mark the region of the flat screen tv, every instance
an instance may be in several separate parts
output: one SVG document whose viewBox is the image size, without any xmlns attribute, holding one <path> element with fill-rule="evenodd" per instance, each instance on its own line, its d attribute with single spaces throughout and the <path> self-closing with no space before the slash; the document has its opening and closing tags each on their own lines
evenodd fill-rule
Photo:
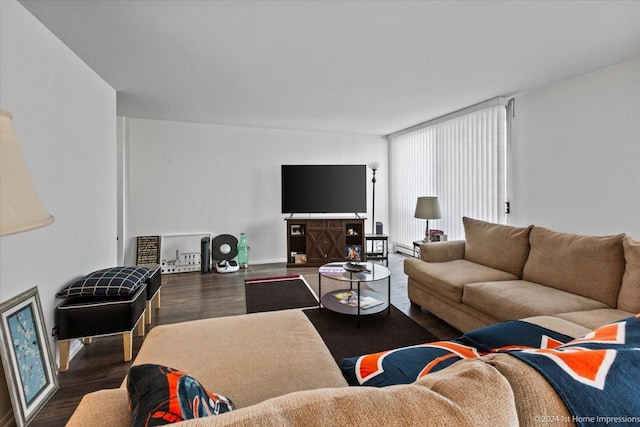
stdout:
<svg viewBox="0 0 640 427">
<path fill-rule="evenodd" d="M 364 213 L 367 209 L 366 195 L 367 191 L 366 165 L 282 165 L 281 171 L 282 189 L 281 195 L 282 207 L 282 213 Z"/>
</svg>

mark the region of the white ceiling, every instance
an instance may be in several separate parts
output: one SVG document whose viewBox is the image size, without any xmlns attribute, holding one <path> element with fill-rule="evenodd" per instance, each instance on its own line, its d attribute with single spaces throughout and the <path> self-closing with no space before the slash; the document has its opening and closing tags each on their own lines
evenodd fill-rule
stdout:
<svg viewBox="0 0 640 427">
<path fill-rule="evenodd" d="M 491 98 L 524 92 L 640 56 L 640 1 L 568 1 L 564 2 L 452 1 L 122 1 L 21 0 L 22 4 L 117 91 L 117 114 L 132 117 L 274 128 L 320 130 L 383 135 Z"/>
</svg>

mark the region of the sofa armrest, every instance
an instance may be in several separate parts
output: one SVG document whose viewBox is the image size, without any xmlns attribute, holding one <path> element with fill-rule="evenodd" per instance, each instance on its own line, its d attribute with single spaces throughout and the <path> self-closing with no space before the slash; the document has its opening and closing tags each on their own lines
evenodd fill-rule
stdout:
<svg viewBox="0 0 640 427">
<path fill-rule="evenodd" d="M 87 426 L 106 427 L 131 426 L 131 420 L 128 402 L 128 393 L 126 389 L 120 388 L 118 389 L 106 389 L 86 394 L 83 398 L 65 427 L 83 427 Z"/>
<path fill-rule="evenodd" d="M 423 261 L 430 262 L 445 262 L 460 259 L 464 259 L 465 247 L 465 240 L 459 240 L 457 241 L 436 242 L 420 244 L 420 257 Z"/>
</svg>

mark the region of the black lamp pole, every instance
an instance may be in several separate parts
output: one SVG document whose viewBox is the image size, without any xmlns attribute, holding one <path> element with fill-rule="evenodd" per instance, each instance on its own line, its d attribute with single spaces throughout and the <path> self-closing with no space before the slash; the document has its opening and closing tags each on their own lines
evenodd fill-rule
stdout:
<svg viewBox="0 0 640 427">
<path fill-rule="evenodd" d="M 376 180 L 375 176 L 377 168 L 372 168 L 373 173 L 372 182 L 373 186 L 372 207 L 372 234 L 375 234 L 375 186 Z"/>
</svg>

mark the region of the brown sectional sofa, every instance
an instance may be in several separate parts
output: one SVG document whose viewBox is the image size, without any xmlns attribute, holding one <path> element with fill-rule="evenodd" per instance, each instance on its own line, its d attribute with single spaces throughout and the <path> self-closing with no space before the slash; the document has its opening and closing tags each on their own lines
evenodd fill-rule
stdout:
<svg viewBox="0 0 640 427">
<path fill-rule="evenodd" d="M 281 311 L 215 318 L 155 327 L 148 334 L 133 364 L 156 363 L 182 370 L 194 376 L 209 390 L 231 398 L 239 409 L 221 415 L 177 423 L 182 426 L 345 426 L 380 425 L 399 426 L 424 425 L 427 419 L 439 425 L 463 426 L 494 425 L 506 426 L 535 425 L 535 420 L 545 416 L 571 416 L 564 404 L 549 383 L 532 367 L 507 354 L 492 354 L 476 359 L 463 360 L 444 370 L 426 376 L 412 384 L 383 387 L 348 387 L 338 366 L 309 320 L 300 310 Z M 120 388 L 99 391 L 85 395 L 67 425 L 72 426 L 130 426 L 131 420 L 126 384 L 124 380 Z M 526 320 L 572 337 L 582 336 L 591 330 L 557 317 L 542 316 Z M 491 393 L 477 393 L 490 385 Z"/>
<path fill-rule="evenodd" d="M 403 426 L 433 424 L 448 426 L 475 426 L 479 425 L 526 426 L 540 425 L 539 420 L 571 420 L 571 415 L 556 391 L 535 368 L 506 353 L 489 354 L 475 359 L 462 360 L 445 369 L 425 376 L 411 384 L 382 387 L 350 387 L 312 324 L 299 309 L 200 320 L 156 327 L 149 332 L 133 364 L 157 363 L 184 371 L 195 377 L 209 390 L 231 398 L 239 409 L 221 415 L 181 422 L 181 426 L 349 426 L 376 425 Z M 423 245 L 421 260 L 407 260 L 405 268 L 409 276 L 409 294 L 412 301 L 419 303 L 462 330 L 468 330 L 512 317 L 550 329 L 571 337 L 580 337 L 600 326 L 640 312 L 640 243 L 621 236 L 593 239 L 610 253 L 607 257 L 592 250 L 590 240 L 582 236 L 564 235 L 535 227 L 517 228 L 466 220 L 468 242 L 447 242 Z M 69 421 L 68 426 L 127 426 L 132 424 L 125 379 L 120 388 L 99 391 L 85 395 Z M 545 247 L 564 257 L 563 263 L 544 254 L 542 265 L 529 264 L 529 238 L 534 248 L 548 236 L 554 237 L 554 243 Z M 604 289 L 582 289 L 575 280 L 563 288 L 563 280 L 553 280 L 571 273 L 592 278 L 583 287 L 599 286 Z M 497 256 L 477 245 L 483 241 L 494 244 Z M 517 301 L 510 311 L 502 307 L 511 297 Z M 474 293 L 466 294 L 472 283 L 480 283 Z M 519 300 L 514 289 L 529 293 Z M 615 276 L 618 284 L 603 275 L 602 271 Z M 496 244 L 512 238 L 516 244 Z M 520 262 L 506 258 L 516 253 Z M 601 255 L 594 261 L 585 254 Z M 546 284 L 533 282 L 534 277 Z"/>
<path fill-rule="evenodd" d="M 640 311 L 640 266 L 638 260 L 638 243 L 623 234 L 602 237 L 588 236 L 556 232 L 539 226 L 515 227 L 485 222 L 464 217 L 465 240 L 422 244 L 419 259 L 405 259 L 404 269 L 408 277 L 409 299 L 464 332 L 506 320 L 545 315 L 552 315 L 591 328 L 627 317 Z"/>
</svg>

